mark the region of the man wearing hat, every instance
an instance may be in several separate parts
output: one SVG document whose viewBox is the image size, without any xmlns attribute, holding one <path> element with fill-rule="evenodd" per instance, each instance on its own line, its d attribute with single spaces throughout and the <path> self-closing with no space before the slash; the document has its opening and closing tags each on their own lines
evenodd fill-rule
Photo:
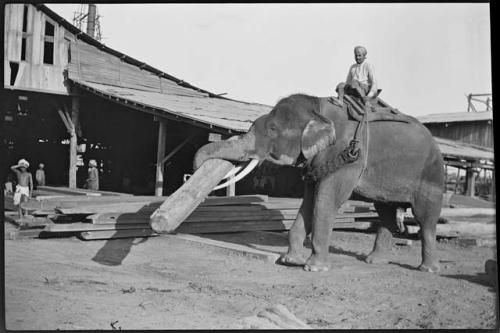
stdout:
<svg viewBox="0 0 500 333">
<path fill-rule="evenodd" d="M 10 168 L 16 173 L 17 177 L 17 184 L 13 199 L 14 201 L 14 205 L 18 206 L 19 217 L 22 218 L 23 214 L 22 209 L 20 205 L 21 201 L 25 202 L 30 198 L 33 190 L 33 182 L 31 173 L 27 171 L 29 164 L 27 160 L 21 159 L 18 163 Z"/>
</svg>

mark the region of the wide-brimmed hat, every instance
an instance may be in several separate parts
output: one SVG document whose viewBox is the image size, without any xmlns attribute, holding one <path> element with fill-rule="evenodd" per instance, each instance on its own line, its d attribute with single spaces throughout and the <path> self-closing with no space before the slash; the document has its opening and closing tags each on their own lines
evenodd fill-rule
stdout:
<svg viewBox="0 0 500 333">
<path fill-rule="evenodd" d="M 27 168 L 29 167 L 29 163 L 26 159 L 22 159 L 18 161 L 18 167 L 23 167 Z"/>
<path fill-rule="evenodd" d="M 93 166 L 96 167 L 97 165 L 97 164 L 96 160 L 92 159 L 89 161 L 89 166 Z"/>
</svg>

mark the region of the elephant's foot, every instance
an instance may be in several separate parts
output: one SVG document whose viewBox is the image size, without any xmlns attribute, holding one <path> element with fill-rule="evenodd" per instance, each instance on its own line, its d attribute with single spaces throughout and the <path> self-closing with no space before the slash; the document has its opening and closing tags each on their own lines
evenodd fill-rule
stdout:
<svg viewBox="0 0 500 333">
<path fill-rule="evenodd" d="M 421 271 L 431 273 L 435 273 L 439 271 L 440 269 L 439 265 L 436 261 L 435 263 L 429 263 L 431 264 L 425 263 L 423 263 L 417 268 Z"/>
<path fill-rule="evenodd" d="M 306 262 L 304 266 L 304 270 L 312 272 L 317 272 L 328 271 L 330 267 L 329 266 L 324 260 L 319 260 L 316 256 L 312 255 Z"/>
<path fill-rule="evenodd" d="M 297 266 L 303 266 L 306 262 L 304 258 L 296 253 L 290 252 L 289 253 L 281 255 L 278 261 L 282 264 L 284 265 Z"/>
<path fill-rule="evenodd" d="M 372 264 L 387 264 L 389 261 L 385 252 L 374 250 L 365 258 L 365 262 Z"/>
</svg>

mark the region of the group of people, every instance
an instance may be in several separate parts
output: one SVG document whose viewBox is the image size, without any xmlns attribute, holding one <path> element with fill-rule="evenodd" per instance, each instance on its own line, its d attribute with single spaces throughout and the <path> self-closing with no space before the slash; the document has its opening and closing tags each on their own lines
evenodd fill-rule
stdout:
<svg viewBox="0 0 500 333">
<path fill-rule="evenodd" d="M 14 205 L 18 207 L 19 217 L 22 218 L 24 214 L 20 204 L 23 202 L 28 201 L 32 196 L 34 185 L 32 175 L 28 170 L 30 163 L 25 159 L 19 160 L 17 165 L 11 166 L 11 170 L 16 174 L 17 180 L 15 191 L 13 189 L 12 183 L 9 178 L 5 184 L 5 193 L 14 193 L 13 200 Z M 85 187 L 91 190 L 99 190 L 99 175 L 96 160 L 91 159 L 89 162 L 88 176 Z M 36 186 L 43 186 L 46 184 L 46 180 L 44 168 L 44 164 L 41 162 L 35 174 Z"/>
</svg>

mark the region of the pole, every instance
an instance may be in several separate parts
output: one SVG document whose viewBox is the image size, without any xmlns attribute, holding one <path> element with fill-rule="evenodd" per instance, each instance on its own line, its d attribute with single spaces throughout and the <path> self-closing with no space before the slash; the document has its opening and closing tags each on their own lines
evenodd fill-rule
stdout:
<svg viewBox="0 0 500 333">
<path fill-rule="evenodd" d="M 77 186 L 76 178 L 77 172 L 77 164 L 76 166 L 77 158 L 77 131 L 79 116 L 79 112 L 80 104 L 79 97 L 72 95 L 71 118 L 72 123 L 70 127 L 70 136 L 69 159 L 69 175 L 68 188 L 76 188 Z"/>
<path fill-rule="evenodd" d="M 89 4 L 88 10 L 87 27 L 86 33 L 93 38 L 95 38 L 95 32 L 96 12 L 96 5 L 94 4 Z"/>
<path fill-rule="evenodd" d="M 163 170 L 164 168 L 163 160 L 165 155 L 166 139 L 167 134 L 166 129 L 166 121 L 159 118 L 158 143 L 157 154 L 156 173 L 155 196 L 163 196 L 164 174 Z"/>
</svg>

